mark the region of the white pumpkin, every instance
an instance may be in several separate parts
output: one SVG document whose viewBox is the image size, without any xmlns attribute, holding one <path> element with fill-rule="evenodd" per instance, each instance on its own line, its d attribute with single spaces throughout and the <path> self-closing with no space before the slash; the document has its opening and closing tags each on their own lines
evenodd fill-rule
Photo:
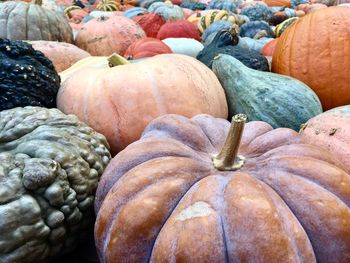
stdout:
<svg viewBox="0 0 350 263">
<path fill-rule="evenodd" d="M 204 48 L 203 44 L 196 40 L 191 38 L 167 38 L 163 40 L 162 40 L 165 44 L 169 46 L 173 53 L 187 55 L 196 58 L 196 57 L 200 51 Z"/>
</svg>

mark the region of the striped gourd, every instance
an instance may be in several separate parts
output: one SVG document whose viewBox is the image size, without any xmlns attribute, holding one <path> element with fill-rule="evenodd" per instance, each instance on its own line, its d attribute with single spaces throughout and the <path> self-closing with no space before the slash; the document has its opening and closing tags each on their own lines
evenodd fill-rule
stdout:
<svg viewBox="0 0 350 263">
<path fill-rule="evenodd" d="M 78 10 L 82 9 L 82 8 L 78 6 L 77 6 L 74 5 L 70 6 L 64 9 L 64 14 L 68 16 L 69 16 L 70 12 L 74 10 Z"/>
<path fill-rule="evenodd" d="M 120 10 L 120 4 L 113 0 L 101 0 L 97 6 L 96 9 L 100 11 L 108 11 L 113 12 L 111 11 L 116 11 Z"/>
<path fill-rule="evenodd" d="M 298 19 L 298 17 L 292 17 L 288 19 L 287 19 L 281 23 L 276 26 L 274 32 L 275 32 L 275 36 L 278 37 L 285 31 L 287 27 L 288 27 Z"/>
<path fill-rule="evenodd" d="M 216 10 L 209 13 L 202 17 L 201 18 L 198 22 L 198 28 L 202 34 L 204 32 L 206 28 L 215 22 L 220 20 L 224 20 L 232 22 L 234 24 L 240 25 L 244 23 L 244 18 L 239 15 L 233 14 L 231 14 L 225 10 Z"/>
</svg>

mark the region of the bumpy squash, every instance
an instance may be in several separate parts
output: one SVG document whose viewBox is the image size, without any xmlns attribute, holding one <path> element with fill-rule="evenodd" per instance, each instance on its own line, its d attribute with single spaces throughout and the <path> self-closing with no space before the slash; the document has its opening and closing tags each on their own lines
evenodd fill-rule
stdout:
<svg viewBox="0 0 350 263">
<path fill-rule="evenodd" d="M 216 119 L 207 115 L 200 115 L 190 119 L 176 115 L 167 115 L 154 120 L 145 130 L 140 140 L 131 145 L 112 160 L 102 177 L 98 188 L 96 201 L 97 221 L 95 225 L 95 239 L 101 263 L 131 262 L 185 262 L 189 263 L 234 262 L 262 262 L 277 263 L 282 262 L 333 263 L 344 263 L 350 261 L 350 177 L 345 168 L 331 153 L 314 146 L 300 143 L 300 138 L 295 131 L 283 128 L 274 130 L 265 122 L 251 122 L 245 125 L 240 147 L 238 147 L 244 119 L 242 115 L 234 118 L 235 125 L 230 129 L 226 143 L 224 140 L 230 126 L 226 120 Z"/>
<path fill-rule="evenodd" d="M 180 20 L 184 18 L 184 14 L 182 10 L 179 6 L 171 4 L 172 3 L 155 2 L 157 3 L 153 3 L 148 9 L 149 12 L 154 13 L 155 13 L 162 16 L 168 21 L 173 21 Z"/>
<path fill-rule="evenodd" d="M 229 116 L 242 112 L 246 113 L 249 120 L 262 120 L 274 127 L 287 127 L 296 130 L 300 130 L 300 125 L 323 111 L 319 100 L 317 96 L 308 86 L 297 80 L 287 76 L 254 70 L 245 66 L 238 60 L 231 56 L 225 55 L 221 55 L 213 61 L 213 71 L 217 76 L 225 90 L 229 108 Z"/>
<path fill-rule="evenodd" d="M 48 109 L 37 107 L 26 107 L 1 111 L 0 116 L 0 209 L 1 214 L 0 227 L 0 262 L 17 263 L 47 262 L 54 257 L 74 249 L 77 243 L 93 226 L 94 217 L 93 206 L 95 193 L 99 179 L 110 158 L 109 147 L 105 138 L 88 127 L 72 114 L 68 116 L 56 109 Z"/>
<path fill-rule="evenodd" d="M 241 10 L 240 14 L 243 15 L 247 16 L 250 20 L 251 21 L 258 21 L 262 20 L 268 22 L 272 16 L 273 14 L 269 7 L 265 6 L 267 5 L 258 4 L 254 4 L 256 5 L 249 6 Z"/>
</svg>

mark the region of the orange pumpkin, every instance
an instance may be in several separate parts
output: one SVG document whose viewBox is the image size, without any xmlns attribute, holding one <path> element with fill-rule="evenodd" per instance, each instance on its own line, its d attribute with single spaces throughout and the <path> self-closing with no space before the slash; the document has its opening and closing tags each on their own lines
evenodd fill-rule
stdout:
<svg viewBox="0 0 350 263">
<path fill-rule="evenodd" d="M 98 212 L 95 227 L 95 239 L 100 261 L 106 263 L 129 262 L 184 262 L 188 263 L 209 262 L 276 262 L 341 263 L 350 262 L 350 176 L 343 165 L 330 153 L 318 147 L 300 143 L 300 138 L 296 132 L 285 128 L 274 129 L 266 123 L 258 121 L 247 123 L 241 140 L 244 116 L 240 115 L 234 117 L 234 124 L 229 131 L 228 121 L 201 114 L 191 119 L 176 115 L 167 115 L 154 120 L 145 130 L 140 140 L 132 144 L 114 158 L 107 167 L 98 186 L 95 210 Z"/>
<path fill-rule="evenodd" d="M 350 172 L 350 105 L 339 107 L 330 110 L 325 112 L 313 118 L 306 123 L 300 131 L 301 136 L 305 142 L 311 144 L 316 145 L 328 150 L 333 153 L 336 157 L 344 163 Z"/>
<path fill-rule="evenodd" d="M 155 56 L 155 55 L 162 54 L 173 53 L 171 49 L 165 43 L 158 39 L 154 38 L 145 38 L 137 41 L 132 44 L 126 51 L 124 55 L 124 57 L 128 59 L 129 60 L 134 59 L 138 59 Z"/>
<path fill-rule="evenodd" d="M 264 45 L 262 49 L 261 50 L 261 54 L 265 56 L 272 56 L 277 42 L 278 40 L 278 38 L 274 38 L 276 39 L 273 39 Z"/>
<path fill-rule="evenodd" d="M 114 53 L 123 54 L 132 43 L 138 39 L 146 37 L 145 33 L 141 27 L 129 18 L 114 15 L 106 16 L 104 15 L 89 21 L 81 27 L 77 34 L 76 40 L 75 42 L 78 47 L 87 51 L 92 55 L 101 56 L 108 56 Z"/>
<path fill-rule="evenodd" d="M 263 0 L 264 3 L 271 7 L 278 6 L 291 7 L 291 1 L 289 0 Z"/>
<path fill-rule="evenodd" d="M 198 41 L 200 41 L 201 40 L 200 33 L 197 26 L 196 26 L 192 23 L 186 20 L 178 20 L 173 22 L 171 21 L 167 22 L 163 25 L 161 27 L 159 31 L 158 30 L 157 38 L 162 40 L 168 38 L 192 38 Z"/>
<path fill-rule="evenodd" d="M 286 29 L 277 42 L 273 56 L 272 65 L 272 71 L 276 73 L 288 75 L 298 79 L 305 83 L 314 90 L 321 100 L 324 110 L 343 105 L 350 104 L 350 43 L 349 39 L 350 33 L 350 8 L 346 7 L 331 7 L 314 12 L 299 19 Z"/>
<path fill-rule="evenodd" d="M 41 51 L 47 57 L 52 61 L 57 72 L 63 71 L 72 66 L 73 64 L 82 59 L 90 56 L 89 53 L 75 46 L 75 45 L 62 42 L 48 41 L 27 41 L 32 45 L 34 49 Z"/>
<path fill-rule="evenodd" d="M 68 69 L 71 73 L 70 77 L 63 72 L 61 76 L 65 79 L 59 91 L 57 98 L 58 108 L 65 113 L 71 113 L 76 115 L 94 129 L 105 135 L 111 147 L 112 153 L 115 154 L 140 137 L 143 130 L 150 121 L 159 116 L 168 113 L 174 113 L 191 116 L 201 113 L 207 113 L 220 117 L 226 118 L 228 113 L 225 93 L 214 73 L 202 63 L 189 56 L 174 54 L 163 54 L 137 62 L 113 67 L 92 68 L 86 67 L 76 71 Z M 84 65 L 83 60 L 76 63 Z M 125 63 L 125 60 L 121 64 Z"/>
</svg>

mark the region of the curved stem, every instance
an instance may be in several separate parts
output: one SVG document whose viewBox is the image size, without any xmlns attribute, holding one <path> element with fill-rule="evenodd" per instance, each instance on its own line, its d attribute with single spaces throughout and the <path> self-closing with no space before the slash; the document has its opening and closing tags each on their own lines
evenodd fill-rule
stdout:
<svg viewBox="0 0 350 263">
<path fill-rule="evenodd" d="M 109 66 L 112 67 L 118 66 L 120 65 L 124 65 L 129 63 L 130 62 L 123 57 L 118 54 L 114 53 L 109 57 L 108 58 Z"/>
<path fill-rule="evenodd" d="M 243 156 L 237 156 L 238 151 L 240 144 L 241 138 L 243 133 L 245 122 L 248 117 L 244 114 L 238 114 L 233 116 L 231 124 L 227 137 L 223 146 L 220 153 L 213 157 L 213 163 L 216 169 L 225 171 L 230 170 L 236 170 L 240 168 L 244 165 L 245 159 Z"/>
</svg>

